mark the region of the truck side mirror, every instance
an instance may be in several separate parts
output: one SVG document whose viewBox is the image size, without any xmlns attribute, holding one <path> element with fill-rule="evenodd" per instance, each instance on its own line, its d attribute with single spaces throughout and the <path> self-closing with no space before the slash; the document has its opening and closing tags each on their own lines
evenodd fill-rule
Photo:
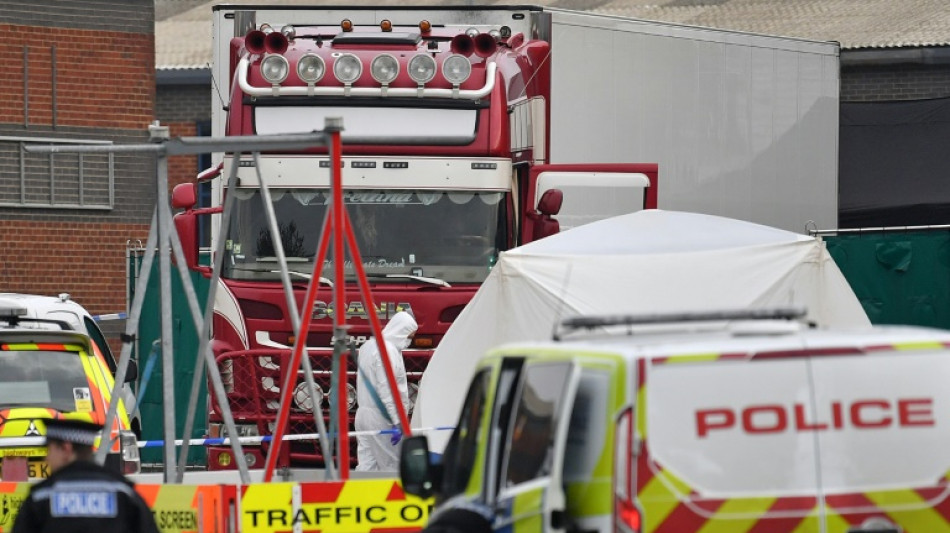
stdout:
<svg viewBox="0 0 950 533">
<path fill-rule="evenodd" d="M 430 462 L 427 437 L 421 435 L 407 438 L 403 442 L 400 454 L 400 480 L 405 492 L 424 498 L 428 498 L 434 493 L 433 468 Z"/>
<path fill-rule="evenodd" d="M 563 192 L 559 189 L 547 189 L 542 195 L 538 203 L 538 210 L 542 215 L 551 216 L 557 215 L 561 208 L 563 201 Z"/>
<path fill-rule="evenodd" d="M 182 246 L 186 266 L 190 269 L 194 270 L 198 268 L 198 224 L 197 215 L 193 212 L 189 210 L 184 212 L 176 214 L 173 219 L 178 236 Z"/>
<path fill-rule="evenodd" d="M 542 195 L 538 203 L 537 209 L 539 214 L 534 215 L 534 224 L 532 234 L 532 240 L 537 240 L 552 235 L 557 234 L 560 230 L 560 223 L 552 217 L 558 214 L 561 208 L 563 200 L 563 192 L 559 189 L 548 189 Z"/>
<path fill-rule="evenodd" d="M 197 214 L 193 211 L 197 204 L 197 183 L 182 183 L 173 188 L 171 203 L 173 208 L 186 210 L 174 215 L 174 223 L 180 241 L 182 245 L 186 266 L 193 270 L 198 268 L 198 221 Z"/>
<path fill-rule="evenodd" d="M 171 202 L 173 208 L 178 209 L 193 209 L 197 203 L 197 185 L 194 183 L 183 183 L 173 187 Z"/>
</svg>

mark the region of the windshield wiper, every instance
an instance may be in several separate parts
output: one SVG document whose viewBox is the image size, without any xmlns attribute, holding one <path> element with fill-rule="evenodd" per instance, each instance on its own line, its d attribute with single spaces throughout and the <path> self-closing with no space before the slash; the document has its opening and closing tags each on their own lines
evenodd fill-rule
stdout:
<svg viewBox="0 0 950 533">
<path fill-rule="evenodd" d="M 409 279 L 420 282 L 445 287 L 452 287 L 449 283 L 441 279 L 437 278 L 406 274 L 378 274 L 372 276 L 379 276 L 392 279 L 394 278 Z"/>
<path fill-rule="evenodd" d="M 288 274 L 294 275 L 308 280 L 312 279 L 312 275 L 307 273 L 290 270 L 288 270 Z M 328 286 L 333 287 L 333 282 L 329 279 L 320 275 L 319 282 Z M 271 270 L 268 272 L 275 273 L 280 273 L 280 270 Z"/>
</svg>

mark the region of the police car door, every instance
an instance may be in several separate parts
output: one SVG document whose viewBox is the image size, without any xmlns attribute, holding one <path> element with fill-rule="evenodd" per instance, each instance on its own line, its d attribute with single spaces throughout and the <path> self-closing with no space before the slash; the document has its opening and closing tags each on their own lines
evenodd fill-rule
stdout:
<svg viewBox="0 0 950 533">
<path fill-rule="evenodd" d="M 504 437 L 497 497 L 494 529 L 524 532 L 563 531 L 565 502 L 562 467 L 568 431 L 570 413 L 580 376 L 580 369 L 570 361 L 533 361 L 529 360 L 523 368 L 515 393 Z"/>
</svg>

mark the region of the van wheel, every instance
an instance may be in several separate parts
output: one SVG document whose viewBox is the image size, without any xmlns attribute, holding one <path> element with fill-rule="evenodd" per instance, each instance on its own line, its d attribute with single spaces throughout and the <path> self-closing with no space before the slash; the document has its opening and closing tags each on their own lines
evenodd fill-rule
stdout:
<svg viewBox="0 0 950 533">
<path fill-rule="evenodd" d="M 476 512 L 465 509 L 450 509 L 443 513 L 439 514 L 435 520 L 427 525 L 422 531 L 424 533 L 492 533 L 491 523 L 482 515 Z"/>
</svg>

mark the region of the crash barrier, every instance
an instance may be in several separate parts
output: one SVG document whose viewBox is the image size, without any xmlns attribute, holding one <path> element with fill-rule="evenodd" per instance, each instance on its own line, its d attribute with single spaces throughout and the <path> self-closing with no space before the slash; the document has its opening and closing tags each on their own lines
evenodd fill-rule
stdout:
<svg viewBox="0 0 950 533">
<path fill-rule="evenodd" d="M 205 533 L 224 532 L 249 533 L 302 530 L 318 530 L 324 533 L 359 533 L 386 530 L 405 532 L 420 530 L 425 525 L 434 502 L 404 493 L 399 482 L 394 479 L 353 479 L 344 481 L 298 482 L 203 485 L 179 485 L 137 484 L 136 489 L 152 510 L 158 529 L 164 533 Z M 20 505 L 27 496 L 30 483 L 0 483 L 0 533 L 11 531 Z"/>
<path fill-rule="evenodd" d="M 234 512 L 237 492 L 235 487 L 223 485 L 171 485 L 137 484 L 136 489 L 151 509 L 159 530 L 165 533 L 239 531 Z M 26 499 L 31 483 L 0 482 L 0 533 L 11 531 L 21 504 Z"/>
<path fill-rule="evenodd" d="M 359 479 L 333 482 L 291 483 L 265 483 L 251 484 L 242 488 L 240 505 L 240 531 L 246 533 L 289 531 L 298 527 L 305 531 L 318 530 L 324 533 L 353 533 L 383 530 L 412 531 L 424 527 L 433 504 L 433 499 L 423 499 L 404 493 L 399 482 L 393 479 Z"/>
<path fill-rule="evenodd" d="M 6 532 L 11 531 L 17 513 L 21 504 L 25 499 L 28 493 L 30 483 L 0 482 L 0 532 Z"/>
<path fill-rule="evenodd" d="M 235 520 L 230 510 L 234 501 L 234 492 L 225 490 L 225 486 L 205 485 L 173 485 L 137 484 L 136 489 L 151 509 L 156 523 L 161 531 L 169 533 L 176 532 L 208 532 L 231 531 Z"/>
<path fill-rule="evenodd" d="M 344 481 L 289 482 L 278 483 L 169 485 L 157 484 L 137 484 L 136 489 L 151 508 L 160 531 L 169 533 L 190 532 L 258 532 L 302 529 L 332 533 L 336 532 L 361 533 L 386 529 L 404 532 L 419 530 L 425 525 L 433 504 L 433 499 L 423 499 L 404 493 L 397 479 L 351 479 Z M 11 531 L 19 507 L 29 491 L 30 482 L 0 482 L 0 533 Z M 0 438 L 0 447 L 44 446 L 44 437 L 30 437 Z M 230 438 L 190 439 L 188 445 L 228 445 Z M 377 431 L 350 432 L 350 436 L 365 435 L 393 435 L 400 430 L 389 429 Z M 238 437 L 242 443 L 270 442 L 271 436 Z M 286 435 L 283 440 L 316 440 L 319 434 Z M 453 425 L 427 428 L 413 428 L 414 433 L 453 430 Z M 163 441 L 139 441 L 139 447 L 163 446 Z M 176 440 L 176 445 L 181 446 L 184 440 Z"/>
</svg>

